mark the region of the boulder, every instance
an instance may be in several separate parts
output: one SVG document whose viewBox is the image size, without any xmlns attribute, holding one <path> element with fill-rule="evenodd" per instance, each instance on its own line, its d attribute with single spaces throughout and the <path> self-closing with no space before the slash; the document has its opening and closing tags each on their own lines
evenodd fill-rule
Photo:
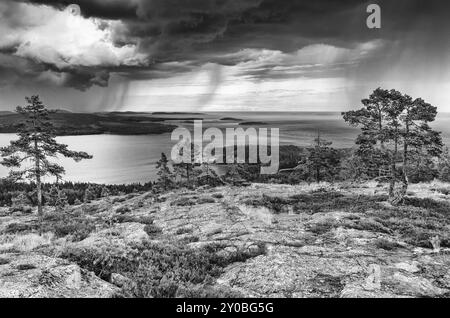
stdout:
<svg viewBox="0 0 450 318">
<path fill-rule="evenodd" d="M 25 255 L 20 255 L 9 253 L 2 256 L 5 261 L 0 266 L 0 298 L 89 298 L 93 297 L 100 298 L 105 298 L 114 297 L 120 295 L 120 289 L 112 284 L 102 280 L 90 272 L 80 268 L 78 265 L 70 263 L 63 259 L 50 257 L 33 253 Z"/>
</svg>

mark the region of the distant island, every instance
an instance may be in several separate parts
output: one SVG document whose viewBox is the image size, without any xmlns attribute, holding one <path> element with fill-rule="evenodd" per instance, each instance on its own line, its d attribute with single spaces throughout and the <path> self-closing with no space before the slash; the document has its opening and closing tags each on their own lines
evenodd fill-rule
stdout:
<svg viewBox="0 0 450 318">
<path fill-rule="evenodd" d="M 196 117 L 195 115 L 205 115 L 201 113 L 179 112 L 124 112 L 115 111 L 111 112 L 78 113 L 60 109 L 56 109 L 51 111 L 50 117 L 58 136 L 83 135 L 109 134 L 126 135 L 136 135 L 159 134 L 171 132 L 177 127 L 176 120 L 183 124 L 191 124 L 198 120 L 203 120 L 201 116 Z M 23 119 L 19 114 L 9 111 L 0 111 L 0 133 L 17 133 L 16 127 Z M 259 121 L 247 121 L 234 117 L 222 117 L 219 121 L 238 122 L 240 126 L 263 125 L 269 125 L 265 122 Z"/>
<path fill-rule="evenodd" d="M 72 113 L 71 111 L 64 109 L 52 109 L 54 110 L 50 110 L 50 112 L 59 113 Z"/>
<path fill-rule="evenodd" d="M 240 119 L 232 117 L 226 117 L 219 119 L 222 121 L 242 121 L 242 119 Z"/>
<path fill-rule="evenodd" d="M 152 115 L 204 115 L 203 113 L 189 112 L 152 112 Z"/>
<path fill-rule="evenodd" d="M 136 135 L 159 134 L 166 133 L 172 131 L 178 126 L 162 123 L 165 119 L 161 118 L 144 117 L 140 116 L 127 116 L 116 113 L 73 113 L 66 111 L 57 111 L 50 114 L 51 120 L 55 127 L 57 136 L 80 135 L 109 134 L 128 135 Z M 2 112 L 0 115 L 0 133 L 17 133 L 16 125 L 23 120 L 21 115 L 10 112 Z"/>
<path fill-rule="evenodd" d="M 255 121 L 245 121 L 247 122 L 242 122 L 238 124 L 240 125 L 267 125 L 269 124 L 265 122 Z"/>
</svg>

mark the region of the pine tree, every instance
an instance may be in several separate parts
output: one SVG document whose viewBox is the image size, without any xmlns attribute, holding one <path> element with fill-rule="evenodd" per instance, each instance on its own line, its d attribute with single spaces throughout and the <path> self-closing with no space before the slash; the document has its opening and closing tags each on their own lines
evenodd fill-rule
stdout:
<svg viewBox="0 0 450 318">
<path fill-rule="evenodd" d="M 216 162 L 213 160 L 207 161 L 209 160 L 204 160 L 201 164 L 201 172 L 197 177 L 197 184 L 204 185 L 216 186 L 224 184 L 224 182 L 221 178 L 211 166 L 211 162 L 212 163 Z"/>
<path fill-rule="evenodd" d="M 91 185 L 89 185 L 86 189 L 84 195 L 84 199 L 83 199 L 85 203 L 88 203 L 97 198 L 95 190 L 93 186 Z"/>
<path fill-rule="evenodd" d="M 55 207 L 57 203 L 60 190 L 54 185 L 53 185 L 47 194 L 46 199 L 48 205 L 51 206 Z"/>
<path fill-rule="evenodd" d="M 259 171 L 259 167 L 252 165 L 236 163 L 232 163 L 234 164 L 229 164 L 228 163 L 226 172 L 223 178 L 228 182 L 230 182 L 235 185 L 241 185 L 253 180 L 255 166 L 257 171 Z"/>
<path fill-rule="evenodd" d="M 394 90 L 390 91 L 377 88 L 368 98 L 362 100 L 363 108 L 355 111 L 350 111 L 342 113 L 344 120 L 354 127 L 361 127 L 361 132 L 355 141 L 358 148 L 355 153 L 361 160 L 366 163 L 367 175 L 373 175 L 375 172 L 379 178 L 385 175 L 388 168 L 391 182 L 390 193 L 393 194 L 393 187 L 395 183 L 395 160 L 397 159 L 396 152 L 389 151 L 386 147 L 386 144 L 389 140 L 388 134 L 389 128 L 389 124 L 388 120 L 389 110 L 394 105 L 394 101 L 400 99 L 400 94 Z"/>
<path fill-rule="evenodd" d="M 174 181 L 174 177 L 168 165 L 169 162 L 165 154 L 166 153 L 161 153 L 161 157 L 159 161 L 158 160 L 157 165 L 158 173 L 157 171 L 158 178 L 157 183 L 159 187 L 165 190 L 169 189 L 173 187 Z"/>
<path fill-rule="evenodd" d="M 49 176 L 61 177 L 65 171 L 62 166 L 52 162 L 48 159 L 59 155 L 79 161 L 83 159 L 89 159 L 93 157 L 84 152 L 77 152 L 69 150 L 67 145 L 58 143 L 55 138 L 56 136 L 54 129 L 49 117 L 49 112 L 40 100 L 38 96 L 26 97 L 27 105 L 23 107 L 18 106 L 16 112 L 24 117 L 24 122 L 18 126 L 18 139 L 10 142 L 10 146 L 0 148 L 0 152 L 3 159 L 0 163 L 1 164 L 11 169 L 9 177 L 16 181 L 24 178 L 35 182 L 36 188 L 38 211 L 39 218 L 43 218 L 42 197 L 42 177 Z M 29 165 L 19 170 L 14 170 L 22 167 L 27 164 Z"/>
<path fill-rule="evenodd" d="M 55 206 L 60 210 L 61 210 L 68 205 L 68 198 L 64 190 L 59 190 L 57 199 L 55 203 Z"/>
<path fill-rule="evenodd" d="M 241 172 L 237 163 L 235 163 L 227 165 L 227 170 L 225 175 L 225 179 L 233 183 L 241 182 L 243 179 Z"/>
<path fill-rule="evenodd" d="M 409 182 L 415 183 L 422 182 L 429 182 L 433 180 L 439 176 L 439 169 L 437 165 L 438 159 L 431 155 L 427 151 L 423 150 L 419 151 L 409 152 L 408 167 L 408 178 Z"/>
<path fill-rule="evenodd" d="M 24 211 L 26 207 L 30 205 L 30 201 L 26 194 L 24 192 L 20 192 L 20 193 L 12 197 L 11 211 Z"/>
<path fill-rule="evenodd" d="M 103 186 L 101 192 L 101 196 L 102 198 L 106 198 L 110 196 L 111 196 L 111 194 L 107 187 L 105 186 Z"/>
<path fill-rule="evenodd" d="M 339 154 L 335 149 L 331 147 L 332 142 L 326 140 L 321 137 L 319 131 L 317 137 L 313 141 L 312 145 L 307 150 L 306 155 L 295 170 L 301 169 L 307 174 L 308 178 L 314 180 L 318 183 L 324 180 L 333 180 L 336 175 L 337 175 L 340 161 Z"/>
<path fill-rule="evenodd" d="M 406 194 L 409 182 L 409 169 L 411 157 L 438 156 L 442 153 L 442 141 L 440 133 L 432 130 L 428 123 L 434 121 L 437 114 L 437 108 L 419 98 L 414 100 L 409 95 L 404 95 L 395 90 L 385 90 L 377 88 L 369 98 L 362 101 L 364 107 L 360 110 L 343 113 L 344 120 L 350 124 L 361 128 L 361 133 L 357 139 L 360 153 L 380 153 L 379 170 L 388 164 L 385 159 L 389 162 L 389 176 L 390 180 L 389 193 L 392 202 L 401 202 Z M 394 193 L 397 176 L 397 163 L 401 163 L 401 174 L 402 188 L 398 194 Z"/>
<path fill-rule="evenodd" d="M 438 176 L 439 180 L 446 182 L 450 182 L 450 155 L 449 150 L 450 149 L 446 148 L 445 149 L 441 155 L 438 162 Z"/>
<path fill-rule="evenodd" d="M 423 163 L 428 157 L 438 157 L 442 154 L 443 148 L 442 139 L 440 133 L 432 130 L 428 123 L 435 120 L 437 113 L 437 107 L 431 105 L 420 98 L 413 100 L 407 95 L 403 95 L 401 112 L 399 115 L 399 120 L 401 123 L 401 127 L 399 130 L 399 135 L 401 139 L 402 149 L 402 196 L 406 195 L 407 190 L 409 183 L 409 173 L 408 168 L 410 159 L 415 157 L 421 159 Z"/>
<path fill-rule="evenodd" d="M 184 162 L 173 164 L 175 175 L 182 177 L 180 178 L 185 178 L 188 185 L 191 185 L 191 180 L 195 177 L 194 168 L 200 165 L 200 163 L 196 161 L 196 158 L 198 153 L 198 149 L 196 149 L 195 144 L 189 141 L 188 141 L 178 149 L 179 155 L 182 159 L 186 155 L 184 152 L 185 150 L 191 148 L 187 156 L 190 159 L 186 161 L 188 162 Z"/>
<path fill-rule="evenodd" d="M 364 160 L 358 155 L 356 153 L 352 153 L 352 154 L 345 158 L 341 164 L 341 170 L 340 175 L 341 179 L 346 180 L 365 180 L 372 179 L 378 176 L 372 172 L 374 171 L 367 166 L 368 162 Z"/>
</svg>

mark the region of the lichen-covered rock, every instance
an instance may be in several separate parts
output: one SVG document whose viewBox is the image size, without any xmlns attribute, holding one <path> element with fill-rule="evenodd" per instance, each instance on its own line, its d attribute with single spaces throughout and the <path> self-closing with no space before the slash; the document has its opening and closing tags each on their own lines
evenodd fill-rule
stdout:
<svg viewBox="0 0 450 318">
<path fill-rule="evenodd" d="M 185 228 L 190 227 L 190 234 L 199 237 L 200 241 L 189 244 L 194 248 L 213 243 L 223 244 L 224 248 L 218 254 L 225 256 L 235 251 L 257 249 L 256 244 L 266 244 L 266 254 L 231 264 L 217 280 L 217 284 L 238 292 L 249 297 L 402 297 L 445 296 L 449 292 L 450 258 L 447 253 L 434 253 L 430 250 L 417 251 L 414 247 L 400 241 L 378 220 L 359 213 L 339 210 L 304 214 L 292 213 L 292 207 L 286 212 L 276 213 L 265 206 L 259 207 L 245 204 L 246 201 L 256 201 L 265 196 L 285 199 L 312 190 L 319 190 L 320 186 L 313 185 L 309 187 L 267 184 L 254 184 L 249 187 L 221 187 L 215 189 L 215 193 L 220 192 L 223 198 L 214 203 L 179 206 L 170 204 L 181 197 L 195 201 L 195 197 L 203 194 L 196 192 L 173 192 L 165 195 L 165 200 L 158 205 L 159 212 L 154 215 L 156 224 L 170 237 Z M 384 249 L 377 245 L 380 240 L 398 248 L 394 250 Z M 361 194 L 373 195 L 370 188 L 360 188 Z M 334 185 L 327 190 L 339 190 Z"/>
<path fill-rule="evenodd" d="M 361 205 L 360 195 L 375 195 L 373 187 L 345 188 L 338 185 L 297 185 L 253 184 L 248 187 L 224 186 L 211 189 L 203 188 L 192 191 L 180 189 L 157 196 L 149 193 L 119 200 L 124 214 L 132 220 L 118 224 L 98 223 L 99 227 L 84 240 L 60 245 L 61 249 L 74 248 L 82 252 L 91 250 L 100 255 L 115 252 L 125 255 L 133 245 L 149 240 L 165 244 L 183 245 L 196 250 L 212 244 L 217 246 L 216 254 L 231 262 L 210 287 L 249 297 L 448 297 L 450 293 L 450 251 L 444 239 L 437 250 L 436 244 L 413 244 L 396 233 L 396 228 L 419 230 L 433 225 L 440 236 L 445 233 L 450 225 L 445 222 L 426 223 L 420 218 L 413 218 L 420 213 L 407 211 L 412 217 L 397 218 L 395 213 L 387 217 L 382 215 L 384 208 L 371 213 L 345 208 L 345 204 L 355 202 L 348 198 L 335 208 L 334 201 L 330 199 L 324 209 L 311 207 L 300 198 L 315 193 L 334 195 L 338 197 L 356 195 Z M 0 295 L 19 297 L 44 296 L 109 297 L 119 289 L 63 260 L 39 256 L 33 244 L 32 254 L 0 256 Z M 93 223 L 99 215 L 104 219 L 117 214 L 113 206 L 104 205 L 96 212 L 97 203 L 93 203 Z M 113 272 L 109 281 L 118 286 L 131 283 L 126 276 Z M 0 223 L 0 232 L 18 220 L 6 215 Z M 259 206 L 261 199 L 272 200 L 283 207 L 275 211 L 271 205 Z M 295 196 L 299 197 L 300 212 L 291 199 Z M 21 216 L 22 222 L 31 222 L 31 216 Z M 60 278 L 54 283 L 47 271 Z M 194 205 L 184 205 L 179 202 L 194 202 Z M 149 217 L 153 222 L 139 223 Z M 5 242 L 4 247 L 10 250 L 10 242 Z M 370 209 L 377 206 L 372 202 Z M 314 202 L 320 207 L 322 202 Z M 28 282 L 29 274 L 32 282 Z"/>
<path fill-rule="evenodd" d="M 37 254 L 33 254 L 19 255 L 10 253 L 2 255 L 2 259 L 6 261 L 0 267 L 0 298 L 67 298 L 113 297 L 120 294 L 120 289 L 113 285 L 100 279 L 92 273 L 80 268 L 78 265 L 72 264 L 62 259 L 49 257 Z"/>
<path fill-rule="evenodd" d="M 98 248 L 107 246 L 118 245 L 124 245 L 140 243 L 144 240 L 148 239 L 148 235 L 144 230 L 145 224 L 132 222 L 128 223 L 116 224 L 108 229 L 104 229 L 100 231 L 93 233 L 90 236 L 83 240 L 72 245 L 77 247 L 84 248 Z"/>
</svg>

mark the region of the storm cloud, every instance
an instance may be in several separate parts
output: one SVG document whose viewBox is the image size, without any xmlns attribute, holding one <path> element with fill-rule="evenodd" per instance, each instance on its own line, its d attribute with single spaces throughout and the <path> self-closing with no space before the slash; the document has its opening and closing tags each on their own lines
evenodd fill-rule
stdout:
<svg viewBox="0 0 450 318">
<path fill-rule="evenodd" d="M 352 78 L 382 77 L 385 68 L 379 66 L 388 63 L 395 64 L 399 70 L 410 69 L 414 75 L 423 76 L 428 69 L 446 76 L 442 67 L 448 60 L 450 25 L 448 17 L 450 6 L 449 1 L 431 0 L 426 2 L 419 0 L 375 1 L 382 7 L 382 29 L 371 30 L 366 27 L 367 5 L 374 1 L 346 0 L 162 0 L 7 0 L 0 3 L 0 85 L 19 85 L 36 83 L 40 85 L 70 87 L 87 91 L 93 86 L 107 87 L 112 76 L 119 76 L 127 81 L 169 78 L 198 70 L 207 71 L 210 83 L 199 103 L 207 103 L 220 86 L 227 74 L 232 71 L 233 76 L 255 81 L 297 78 L 332 78 L 343 77 Z M 224 67 L 232 69 L 224 73 Z"/>
</svg>

